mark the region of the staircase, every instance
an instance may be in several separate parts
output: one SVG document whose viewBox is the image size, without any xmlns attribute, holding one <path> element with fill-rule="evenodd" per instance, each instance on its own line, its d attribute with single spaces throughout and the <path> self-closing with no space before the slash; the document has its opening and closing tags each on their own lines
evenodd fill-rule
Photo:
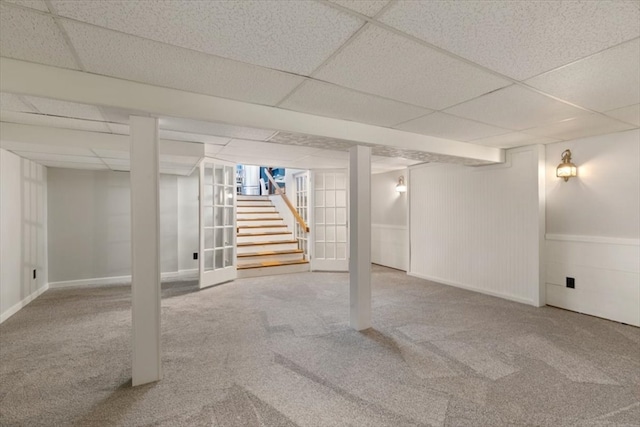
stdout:
<svg viewBox="0 0 640 427">
<path fill-rule="evenodd" d="M 288 229 L 279 213 L 268 196 L 249 196 L 237 195 L 237 264 L 238 278 L 252 277 L 309 271 L 309 262 L 305 260 L 303 251 L 298 248 L 298 243 L 293 237 L 293 233 Z"/>
</svg>

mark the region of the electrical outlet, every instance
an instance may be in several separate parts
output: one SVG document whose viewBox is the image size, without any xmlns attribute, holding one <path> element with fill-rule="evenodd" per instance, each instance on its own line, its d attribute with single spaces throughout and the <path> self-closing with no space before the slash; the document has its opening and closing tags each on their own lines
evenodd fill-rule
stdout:
<svg viewBox="0 0 640 427">
<path fill-rule="evenodd" d="M 199 253 L 195 252 L 193 254 L 193 260 L 198 260 L 198 254 Z"/>
<path fill-rule="evenodd" d="M 569 288 L 574 289 L 575 287 L 575 278 L 571 277 L 566 277 L 566 287 Z"/>
<path fill-rule="evenodd" d="M 36 279 L 36 269 L 33 269 L 33 279 Z"/>
</svg>

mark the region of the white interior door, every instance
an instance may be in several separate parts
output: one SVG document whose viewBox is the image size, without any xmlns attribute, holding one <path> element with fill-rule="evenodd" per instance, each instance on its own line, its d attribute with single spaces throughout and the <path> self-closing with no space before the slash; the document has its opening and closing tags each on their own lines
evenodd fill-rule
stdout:
<svg viewBox="0 0 640 427">
<path fill-rule="evenodd" d="M 205 158 L 200 165 L 200 227 L 199 231 L 200 243 L 199 286 L 202 288 L 233 280 L 237 277 L 236 260 L 236 185 L 235 164 L 211 158 Z"/>
<path fill-rule="evenodd" d="M 295 184 L 294 189 L 294 201 L 296 210 L 308 226 L 311 227 L 309 223 L 309 177 L 310 173 L 306 171 L 294 175 Z M 294 237 L 298 242 L 299 249 L 303 250 L 305 259 L 309 260 L 309 233 L 295 220 L 294 227 Z"/>
<path fill-rule="evenodd" d="M 348 215 L 347 170 L 333 170 L 331 171 L 314 171 L 312 180 L 313 198 L 313 217 L 312 224 L 313 252 L 311 260 L 311 269 L 315 271 L 348 271 L 348 232 L 347 223 Z"/>
</svg>

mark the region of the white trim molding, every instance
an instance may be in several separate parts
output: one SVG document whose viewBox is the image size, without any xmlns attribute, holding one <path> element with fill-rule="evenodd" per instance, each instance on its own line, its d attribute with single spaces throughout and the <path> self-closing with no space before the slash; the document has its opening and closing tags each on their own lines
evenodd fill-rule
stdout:
<svg viewBox="0 0 640 427">
<path fill-rule="evenodd" d="M 640 246 L 640 239 L 626 238 L 619 238 L 599 236 L 577 235 L 555 234 L 546 234 L 545 237 L 547 241 L 557 241 L 576 242 L 585 243 L 606 244 L 617 245 Z"/>
<path fill-rule="evenodd" d="M 0 314 L 0 324 L 2 323 L 19 311 L 43 293 L 49 289 L 49 285 L 45 284 L 44 286 L 38 289 L 11 307 L 7 309 L 4 313 Z"/>
</svg>

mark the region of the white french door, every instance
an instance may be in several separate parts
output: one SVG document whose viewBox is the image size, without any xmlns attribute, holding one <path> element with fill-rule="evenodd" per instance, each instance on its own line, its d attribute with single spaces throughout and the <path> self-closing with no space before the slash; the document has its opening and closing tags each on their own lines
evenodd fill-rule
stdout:
<svg viewBox="0 0 640 427">
<path fill-rule="evenodd" d="M 294 189 L 295 193 L 294 201 L 296 210 L 308 226 L 309 224 L 309 171 L 294 174 L 295 185 Z M 296 221 L 294 224 L 294 237 L 298 242 L 298 247 L 303 251 L 305 259 L 309 260 L 309 233 Z"/>
<path fill-rule="evenodd" d="M 313 219 L 312 224 L 313 252 L 311 260 L 311 270 L 316 271 L 349 271 L 348 252 L 348 199 L 347 186 L 348 178 L 346 170 L 333 170 L 331 171 L 314 171 L 312 183 L 313 193 Z"/>
<path fill-rule="evenodd" d="M 200 240 L 199 287 L 203 288 L 232 280 L 237 277 L 236 262 L 236 183 L 235 164 L 211 158 L 204 158 L 200 165 L 200 217 L 199 234 Z"/>
</svg>

